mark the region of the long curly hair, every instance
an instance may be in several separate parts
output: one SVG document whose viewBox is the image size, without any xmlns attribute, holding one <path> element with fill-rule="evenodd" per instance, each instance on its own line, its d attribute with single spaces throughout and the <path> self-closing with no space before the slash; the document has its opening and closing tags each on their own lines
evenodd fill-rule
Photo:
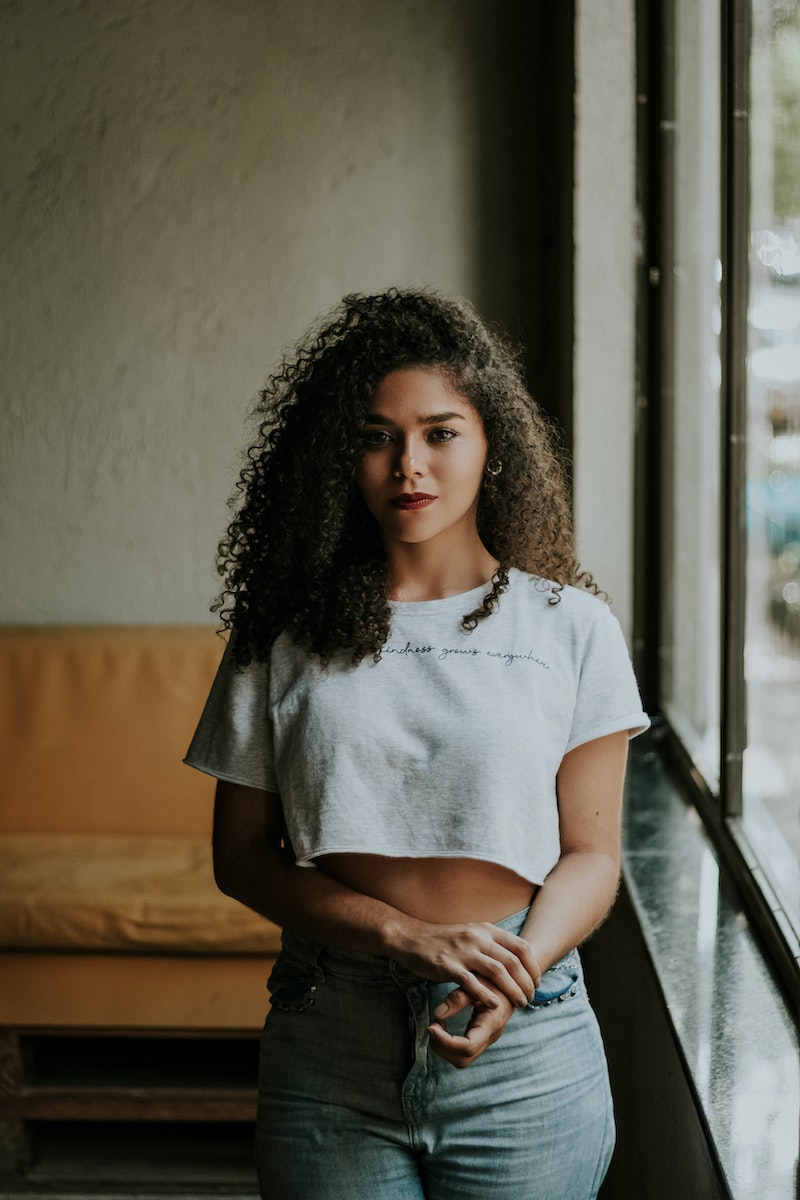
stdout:
<svg viewBox="0 0 800 1200">
<path fill-rule="evenodd" d="M 499 475 L 485 474 L 477 510 L 478 535 L 500 566 L 482 603 L 461 622 L 467 631 L 489 616 L 508 583 L 508 568 L 515 567 L 552 582 L 552 603 L 565 583 L 599 590 L 576 561 L 568 495 L 551 428 L 524 386 L 517 354 L 498 333 L 489 330 L 469 304 L 426 290 L 392 290 L 376 295 L 349 295 L 297 348 L 261 391 L 255 411 L 258 429 L 231 501 L 235 514 L 219 547 L 216 565 L 225 585 L 213 608 L 226 628 L 235 628 L 234 660 L 241 664 L 265 660 L 274 639 L 282 630 L 325 662 L 344 651 L 354 665 L 369 655 L 378 660 L 390 630 L 390 610 L 386 595 L 387 562 L 378 526 L 362 501 L 355 474 L 362 450 L 359 433 L 376 385 L 391 371 L 410 366 L 437 368 L 481 416 L 488 447 L 488 460 L 503 463 Z"/>
</svg>

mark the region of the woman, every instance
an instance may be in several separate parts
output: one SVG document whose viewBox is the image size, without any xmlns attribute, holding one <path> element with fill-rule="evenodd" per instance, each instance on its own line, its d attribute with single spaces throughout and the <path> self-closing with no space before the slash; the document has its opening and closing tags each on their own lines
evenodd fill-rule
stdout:
<svg viewBox="0 0 800 1200">
<path fill-rule="evenodd" d="M 283 950 L 269 982 L 273 1002 L 262 1039 L 257 1144 L 262 1195 L 277 1200 L 449 1200 L 595 1197 L 608 1165 L 615 1135 L 605 1058 L 575 949 L 603 919 L 617 891 L 621 797 L 628 736 L 647 726 L 620 631 L 596 587 L 575 562 L 565 488 L 544 421 L 521 381 L 513 355 L 468 306 L 429 292 L 396 291 L 348 298 L 322 329 L 312 334 L 261 395 L 262 425 L 239 482 L 242 502 L 219 552 L 227 587 L 218 607 L 233 634 L 186 761 L 218 778 L 213 856 L 219 887 L 283 927 Z"/>
</svg>

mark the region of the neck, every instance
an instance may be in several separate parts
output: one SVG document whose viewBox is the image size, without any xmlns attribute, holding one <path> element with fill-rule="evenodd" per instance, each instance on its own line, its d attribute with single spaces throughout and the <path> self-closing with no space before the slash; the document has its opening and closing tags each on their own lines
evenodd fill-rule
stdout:
<svg viewBox="0 0 800 1200">
<path fill-rule="evenodd" d="M 387 549 L 388 564 L 387 595 L 390 600 L 417 601 L 442 599 L 477 588 L 491 579 L 499 564 L 479 539 L 476 544 L 465 554 L 462 549 L 459 553 L 450 552 L 440 545 L 426 544 L 403 544 Z"/>
</svg>

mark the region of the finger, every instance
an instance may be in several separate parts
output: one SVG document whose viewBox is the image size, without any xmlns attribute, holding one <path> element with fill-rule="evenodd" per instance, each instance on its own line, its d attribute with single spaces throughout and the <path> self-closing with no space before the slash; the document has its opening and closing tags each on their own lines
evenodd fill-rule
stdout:
<svg viewBox="0 0 800 1200">
<path fill-rule="evenodd" d="M 493 931 L 495 940 L 513 955 L 522 968 L 528 975 L 535 988 L 539 986 L 541 981 L 541 969 L 530 944 L 525 938 L 512 934 L 495 926 L 489 926 Z"/>
<path fill-rule="evenodd" d="M 464 1036 L 450 1034 L 447 1030 L 437 1024 L 433 1024 L 429 1028 L 431 1050 L 454 1067 L 463 1068 L 471 1064 L 482 1052 L 485 1047 L 470 1043 Z"/>
<path fill-rule="evenodd" d="M 534 990 L 540 986 L 542 973 L 541 968 L 530 944 L 524 938 L 519 937 L 515 939 L 515 945 L 512 949 L 522 966 L 530 977 L 534 986 Z"/>
<path fill-rule="evenodd" d="M 450 978 L 466 992 L 472 1004 L 484 1004 L 487 1008 L 495 1007 L 497 1002 L 496 993 L 500 993 L 516 1007 L 525 1007 L 536 992 L 533 982 L 512 952 L 506 949 L 493 938 L 483 937 L 462 960 L 442 964 L 450 974 Z M 510 972 L 515 970 L 522 980 L 520 985 Z M 480 977 L 484 977 L 492 989 L 487 988 Z M 494 926 L 486 926 L 490 930 L 494 930 Z"/>
<path fill-rule="evenodd" d="M 468 998 L 468 1004 L 483 1006 L 488 1009 L 493 1009 L 499 1007 L 500 999 L 496 992 L 471 971 L 465 971 L 460 977 L 456 977 L 456 981 L 460 986 L 455 990 L 461 990 Z"/>
<path fill-rule="evenodd" d="M 515 1007 L 525 1007 L 533 997 L 535 992 L 534 981 L 516 957 L 511 952 L 498 947 L 495 955 L 485 956 L 482 962 L 478 964 L 476 969 L 495 987 L 501 991 Z"/>
<path fill-rule="evenodd" d="M 498 1020 L 496 1013 L 482 1012 L 471 1022 L 465 1034 L 452 1034 L 438 1022 L 429 1026 L 432 1050 L 456 1067 L 466 1067 L 476 1060 L 485 1050 L 499 1038 L 506 1024 L 504 1019 Z"/>
<path fill-rule="evenodd" d="M 464 989 L 459 987 L 450 992 L 446 998 L 434 1009 L 434 1016 L 439 1020 L 444 1020 L 455 1015 L 471 1005 L 472 1001 Z"/>
</svg>

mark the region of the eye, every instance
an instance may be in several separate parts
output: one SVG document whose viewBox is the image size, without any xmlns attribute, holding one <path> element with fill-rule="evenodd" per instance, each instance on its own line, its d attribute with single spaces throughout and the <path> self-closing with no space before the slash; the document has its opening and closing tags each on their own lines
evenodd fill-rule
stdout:
<svg viewBox="0 0 800 1200">
<path fill-rule="evenodd" d="M 359 435 L 359 440 L 364 447 L 369 448 L 380 447 L 389 444 L 391 437 L 385 430 L 368 428 L 362 429 Z"/>
<path fill-rule="evenodd" d="M 458 436 L 455 430 L 442 427 L 438 427 L 431 430 L 429 434 L 429 441 L 436 443 L 443 443 L 454 439 Z"/>
</svg>

